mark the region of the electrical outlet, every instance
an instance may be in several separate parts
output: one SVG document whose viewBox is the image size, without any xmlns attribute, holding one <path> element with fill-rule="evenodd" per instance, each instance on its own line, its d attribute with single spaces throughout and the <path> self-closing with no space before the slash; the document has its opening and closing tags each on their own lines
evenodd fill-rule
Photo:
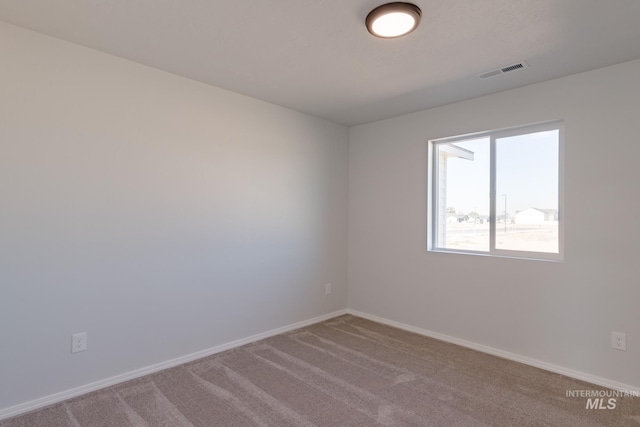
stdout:
<svg viewBox="0 0 640 427">
<path fill-rule="evenodd" d="M 612 332 L 611 335 L 611 348 L 619 350 L 626 351 L 626 335 L 625 333 L 617 332 Z"/>
<path fill-rule="evenodd" d="M 327 283 L 326 285 L 325 283 L 325 294 L 328 295 L 331 293 L 331 285 L 332 287 L 331 283 Z"/>
<path fill-rule="evenodd" d="M 87 350 L 87 333 L 85 332 L 86 333 L 81 333 L 73 334 L 72 337 L 72 345 L 71 352 L 74 353 L 83 351 Z"/>
</svg>

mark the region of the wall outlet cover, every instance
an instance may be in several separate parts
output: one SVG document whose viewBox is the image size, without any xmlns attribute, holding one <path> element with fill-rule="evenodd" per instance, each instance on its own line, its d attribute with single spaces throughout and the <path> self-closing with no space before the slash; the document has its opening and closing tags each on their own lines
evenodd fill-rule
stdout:
<svg viewBox="0 0 640 427">
<path fill-rule="evenodd" d="M 79 333 L 75 334 L 72 335 L 72 345 L 71 352 L 74 353 L 84 351 L 87 349 L 87 334 L 88 333 L 84 332 L 83 333 Z"/>
<path fill-rule="evenodd" d="M 626 334 L 621 332 L 612 332 L 611 335 L 611 346 L 614 350 L 615 349 L 623 351 L 626 351 Z"/>
</svg>

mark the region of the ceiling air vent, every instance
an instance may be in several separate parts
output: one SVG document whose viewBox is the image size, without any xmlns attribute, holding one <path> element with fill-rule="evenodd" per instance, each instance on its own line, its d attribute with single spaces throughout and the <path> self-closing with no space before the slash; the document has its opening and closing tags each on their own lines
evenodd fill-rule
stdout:
<svg viewBox="0 0 640 427">
<path fill-rule="evenodd" d="M 523 69 L 528 68 L 528 64 L 524 61 L 522 61 L 517 63 L 495 69 L 479 74 L 477 75 L 482 79 L 484 79 L 504 74 L 510 72 Z"/>
</svg>

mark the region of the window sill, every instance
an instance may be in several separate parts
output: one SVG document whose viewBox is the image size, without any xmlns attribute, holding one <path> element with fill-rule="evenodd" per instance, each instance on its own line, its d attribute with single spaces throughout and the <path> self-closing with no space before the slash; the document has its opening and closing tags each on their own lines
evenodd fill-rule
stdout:
<svg viewBox="0 0 640 427">
<path fill-rule="evenodd" d="M 477 256 L 484 257 L 497 258 L 532 261 L 539 261 L 557 263 L 561 263 L 565 260 L 559 255 L 550 254 L 553 256 L 547 257 L 541 257 L 535 253 L 511 254 L 493 253 L 469 251 L 455 250 L 438 248 L 436 249 L 427 249 L 427 252 L 432 253 L 464 255 Z"/>
</svg>

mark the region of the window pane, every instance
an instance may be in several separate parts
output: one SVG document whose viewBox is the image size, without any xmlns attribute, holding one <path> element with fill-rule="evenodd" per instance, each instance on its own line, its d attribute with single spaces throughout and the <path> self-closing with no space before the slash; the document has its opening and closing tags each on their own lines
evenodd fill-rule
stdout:
<svg viewBox="0 0 640 427">
<path fill-rule="evenodd" d="M 440 248 L 461 250 L 490 251 L 489 224 L 490 164 L 490 146 L 488 138 L 484 138 L 453 143 L 437 144 L 438 175 L 435 179 L 437 190 L 436 246 Z"/>
<path fill-rule="evenodd" d="M 496 139 L 496 249 L 538 252 L 559 253 L 558 224 L 559 213 L 558 208 L 558 176 L 559 130 L 553 130 Z"/>
</svg>

